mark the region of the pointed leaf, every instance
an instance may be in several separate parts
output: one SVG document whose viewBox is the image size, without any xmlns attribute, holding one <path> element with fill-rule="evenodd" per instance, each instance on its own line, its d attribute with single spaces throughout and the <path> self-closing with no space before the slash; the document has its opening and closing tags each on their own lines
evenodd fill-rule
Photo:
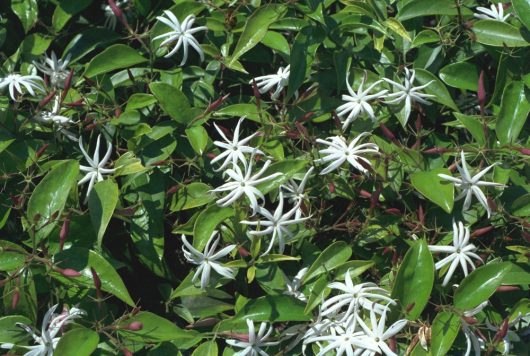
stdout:
<svg viewBox="0 0 530 356">
<path fill-rule="evenodd" d="M 447 169 L 443 168 L 439 168 L 428 172 L 417 172 L 411 175 L 411 182 L 415 189 L 428 199 L 444 209 L 447 213 L 451 213 L 454 203 L 454 185 L 450 182 L 444 180 L 437 175 L 441 173 L 451 175 L 451 172 Z"/>
<path fill-rule="evenodd" d="M 161 82 L 154 82 L 149 85 L 149 88 L 158 101 L 162 109 L 174 120 L 178 123 L 187 125 L 193 118 L 190 106 L 188 100 L 182 91 L 169 84 Z"/>
<path fill-rule="evenodd" d="M 506 144 L 515 143 L 527 119 L 530 112 L 530 93 L 528 93 L 523 82 L 515 81 L 509 84 L 504 90 L 502 97 L 500 110 L 495 129 L 497 137 L 502 145 Z"/>
<path fill-rule="evenodd" d="M 116 44 L 106 49 L 94 57 L 88 64 L 84 75 L 89 78 L 118 69 L 127 68 L 147 61 L 148 59 L 139 54 L 138 51 L 129 46 L 122 44 Z"/>
<path fill-rule="evenodd" d="M 170 341 L 178 338 L 185 339 L 197 337 L 197 332 L 183 330 L 178 327 L 172 322 L 168 320 L 150 312 L 141 312 L 136 315 L 121 322 L 119 325 L 123 327 L 135 322 L 139 322 L 142 324 L 142 328 L 136 331 L 132 331 L 120 329 L 118 332 L 123 338 L 133 341 L 144 342 L 157 342 Z"/>
<path fill-rule="evenodd" d="M 302 280 L 302 284 L 324 273 L 328 272 L 341 265 L 345 262 L 351 257 L 352 253 L 351 247 L 347 245 L 344 241 L 336 241 L 327 247 L 318 257 L 313 263 L 307 272 L 304 276 Z"/>
<path fill-rule="evenodd" d="M 530 46 L 530 43 L 522 35 L 520 30 L 509 24 L 504 22 L 493 20 L 481 20 L 474 23 L 472 29 L 476 36 L 477 42 L 487 45 L 501 47 L 523 47 Z"/>
<path fill-rule="evenodd" d="M 461 322 L 459 316 L 449 311 L 441 311 L 436 316 L 433 322 L 431 330 L 431 335 L 432 339 L 431 344 L 431 355 L 446 355 L 450 350 L 460 330 L 460 324 Z"/>
<path fill-rule="evenodd" d="M 60 355 L 67 355 L 86 356 L 90 356 L 94 352 L 98 345 L 99 341 L 99 337 L 98 333 L 92 330 L 83 327 L 81 328 L 76 328 L 65 333 L 60 339 L 53 354 Z"/>
<path fill-rule="evenodd" d="M 109 179 L 96 183 L 89 197 L 88 205 L 91 219 L 95 229 L 97 232 L 97 244 L 100 249 L 101 247 L 102 239 L 118 202 L 119 192 L 118 185 L 113 181 Z"/>
<path fill-rule="evenodd" d="M 214 230 L 216 230 L 217 226 L 226 219 L 235 215 L 235 210 L 230 207 L 221 207 L 216 204 L 213 204 L 200 213 L 195 223 L 194 228 L 193 245 L 197 250 L 202 251 Z"/>
</svg>

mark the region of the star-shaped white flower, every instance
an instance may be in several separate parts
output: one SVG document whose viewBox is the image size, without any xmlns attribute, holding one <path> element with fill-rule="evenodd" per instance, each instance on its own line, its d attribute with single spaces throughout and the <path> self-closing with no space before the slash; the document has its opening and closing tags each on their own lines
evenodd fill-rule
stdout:
<svg viewBox="0 0 530 356">
<path fill-rule="evenodd" d="M 257 334 L 256 333 L 254 324 L 252 320 L 246 319 L 248 330 L 248 341 L 236 340 L 230 339 L 225 342 L 231 346 L 244 349 L 236 353 L 236 355 L 241 356 L 268 356 L 268 353 L 261 349 L 270 346 L 274 346 L 280 343 L 277 341 L 267 341 L 272 333 L 273 329 L 271 325 L 267 330 L 267 323 L 263 322 L 261 323 Z"/>
<path fill-rule="evenodd" d="M 287 276 L 284 275 L 284 280 L 286 284 L 287 290 L 283 293 L 286 295 L 290 295 L 302 301 L 303 302 L 307 302 L 307 298 L 300 289 L 301 287 L 301 282 L 308 270 L 308 266 L 300 270 L 291 281 Z"/>
<path fill-rule="evenodd" d="M 491 210 L 488 204 L 486 197 L 480 188 L 480 186 L 489 186 L 504 187 L 504 185 L 499 183 L 480 181 L 481 178 L 493 167 L 499 163 L 495 163 L 487 167 L 472 177 L 466 163 L 464 151 L 461 151 L 461 166 L 456 162 L 457 171 L 458 170 L 462 178 L 457 178 L 444 174 L 438 174 L 439 177 L 454 183 L 456 187 L 460 189 L 461 193 L 454 199 L 457 200 L 464 198 L 463 210 L 467 211 L 471 205 L 472 195 L 474 195 L 487 212 L 489 218 L 491 215 Z"/>
<path fill-rule="evenodd" d="M 337 108 L 337 114 L 343 121 L 342 129 L 346 130 L 349 125 L 360 115 L 366 114 L 375 122 L 376 120 L 373 108 L 370 104 L 369 101 L 383 97 L 389 90 L 383 90 L 373 94 L 369 94 L 375 86 L 379 85 L 383 81 L 381 80 L 377 81 L 369 86 L 366 90 L 363 91 L 363 86 L 366 80 L 366 76 L 365 76 L 359 86 L 357 93 L 351 87 L 347 79 L 346 80 L 347 89 L 350 95 L 342 95 L 342 100 L 347 102 Z"/>
<path fill-rule="evenodd" d="M 40 62 L 34 61 L 32 62 L 38 70 L 45 74 L 49 76 L 51 85 L 56 88 L 58 87 L 62 88 L 69 74 L 67 68 L 72 54 L 68 54 L 65 59 L 58 59 L 54 51 L 53 50 L 50 57 L 44 55 Z"/>
<path fill-rule="evenodd" d="M 475 13 L 474 16 L 479 19 L 484 19 L 495 20 L 499 21 L 504 22 L 509 18 L 510 14 L 504 15 L 504 10 L 503 3 L 497 3 L 497 7 L 492 3 L 490 9 L 483 7 L 477 7 L 476 10 L 480 13 Z"/>
<path fill-rule="evenodd" d="M 215 145 L 225 150 L 214 158 L 211 162 L 213 164 L 223 159 L 225 160 L 220 167 L 216 171 L 224 170 L 232 162 L 232 166 L 236 166 L 239 160 L 245 167 L 247 163 L 244 153 L 251 153 L 255 152 L 257 154 L 265 155 L 262 151 L 246 145 L 253 138 L 258 135 L 258 131 L 243 139 L 239 140 L 240 126 L 244 119 L 245 118 L 241 118 L 235 128 L 232 141 L 228 139 L 221 129 L 214 123 L 214 126 L 225 142 L 218 141 L 214 141 L 214 145 Z"/>
<path fill-rule="evenodd" d="M 82 310 L 74 307 L 69 310 L 57 315 L 53 313 L 59 305 L 56 304 L 47 311 L 42 321 L 41 334 L 39 337 L 32 328 L 22 323 L 16 323 L 17 326 L 22 328 L 31 335 L 34 341 L 38 345 L 28 346 L 17 345 L 15 346 L 30 350 L 24 355 L 29 356 L 52 356 L 57 345 L 61 337 L 56 337 L 60 330 L 75 319 L 87 314 Z M 10 343 L 3 343 L 0 347 L 4 349 L 12 349 L 15 345 Z"/>
<path fill-rule="evenodd" d="M 365 348 L 366 350 L 362 355 L 376 355 L 377 353 L 389 356 L 398 356 L 389 347 L 385 341 L 391 338 L 397 334 L 407 325 L 408 321 L 404 319 L 398 320 L 385 330 L 386 317 L 388 310 L 388 304 L 380 316 L 380 318 L 378 322 L 375 310 L 370 310 L 370 327 L 368 327 L 361 317 L 357 317 L 357 321 L 363 331 L 364 335 L 360 337 L 364 342 L 368 343 L 369 346 Z"/>
<path fill-rule="evenodd" d="M 52 111 L 43 111 L 38 114 L 35 119 L 44 123 L 51 123 L 55 124 L 59 126 L 65 126 L 73 122 L 70 118 L 60 115 L 60 104 L 61 94 L 59 93 L 54 96 L 53 102 L 53 107 Z"/>
<path fill-rule="evenodd" d="M 481 356 L 481 350 L 485 344 L 485 340 L 483 340 L 475 334 L 473 330 L 471 325 L 467 322 L 465 318 L 462 318 L 461 321 L 462 329 L 464 333 L 466 340 L 466 349 L 465 356 L 470 356 L 472 347 L 475 351 L 475 356 Z M 481 312 L 488 303 L 488 300 L 480 304 L 474 308 L 463 312 L 464 317 L 472 317 L 477 314 Z"/>
<path fill-rule="evenodd" d="M 334 350 L 336 356 L 342 356 L 344 353 L 348 356 L 360 355 L 363 350 L 366 352 L 361 355 L 369 355 L 371 351 L 375 354 L 376 349 L 375 349 L 362 332 L 356 331 L 356 325 L 352 324 L 351 326 L 345 328 L 341 327 L 336 327 L 333 333 L 326 335 L 312 336 L 305 339 L 303 344 L 314 343 L 318 343 L 320 350 L 316 356 L 322 356 L 329 355 L 330 351 Z M 322 346 L 319 342 L 327 342 L 326 346 Z"/>
<path fill-rule="evenodd" d="M 258 77 L 254 78 L 259 91 L 262 94 L 270 91 L 273 87 L 277 87 L 271 96 L 271 100 L 276 100 L 279 96 L 283 88 L 287 87 L 289 81 L 290 69 L 290 65 L 287 65 L 285 68 L 281 67 L 278 70 L 276 74 L 272 74 Z M 252 79 L 248 84 L 252 84 Z"/>
<path fill-rule="evenodd" d="M 263 227 L 263 230 L 254 230 L 247 232 L 251 235 L 260 236 L 272 234 L 271 240 L 267 249 L 262 255 L 267 255 L 271 250 L 277 238 L 278 241 L 279 249 L 280 254 L 284 252 L 285 246 L 285 235 L 290 238 L 293 238 L 293 233 L 289 230 L 289 226 L 298 224 L 308 219 L 308 217 L 291 219 L 300 206 L 296 205 L 292 209 L 285 213 L 283 212 L 284 204 L 283 192 L 280 190 L 278 201 L 278 205 L 274 213 L 274 214 L 262 207 L 258 207 L 257 212 L 265 218 L 258 221 L 251 221 L 245 220 L 241 221 L 241 224 Z"/>
<path fill-rule="evenodd" d="M 468 227 L 464 227 L 463 222 L 453 223 L 453 246 L 449 246 L 429 245 L 429 250 L 433 252 L 440 252 L 449 253 L 450 255 L 439 261 L 435 265 L 436 270 L 440 269 L 444 266 L 450 263 L 451 264 L 443 281 L 442 286 L 446 286 L 459 264 L 460 264 L 466 277 L 468 274 L 468 263 L 472 271 L 476 268 L 470 257 L 472 257 L 481 261 L 483 260 L 474 252 L 478 249 L 473 243 L 469 244 L 470 236 L 470 231 Z"/>
<path fill-rule="evenodd" d="M 235 270 L 224 266 L 219 260 L 227 256 L 237 245 L 229 245 L 216 252 L 216 249 L 220 241 L 220 237 L 214 240 L 218 233 L 217 231 L 214 231 L 210 237 L 202 253 L 193 247 L 186 239 L 185 235 L 182 235 L 182 240 L 183 244 L 182 249 L 185 257 L 189 262 L 199 266 L 192 279 L 194 283 L 201 275 L 201 289 L 204 289 L 208 286 L 212 269 L 222 276 L 231 279 L 235 279 Z"/>
<path fill-rule="evenodd" d="M 338 282 L 334 282 L 329 285 L 329 288 L 338 290 L 343 293 L 332 297 L 323 302 L 320 314 L 324 317 L 337 313 L 347 306 L 347 309 L 342 320 L 344 320 L 353 314 L 356 316 L 360 308 L 368 310 L 373 310 L 378 313 L 383 313 L 385 307 L 377 301 L 384 301 L 390 304 L 396 304 L 390 297 L 387 291 L 379 287 L 375 283 L 369 282 L 354 285 L 349 270 L 345 273 L 345 283 Z"/>
<path fill-rule="evenodd" d="M 295 216 L 297 219 L 301 217 L 303 212 L 300 207 L 302 202 L 308 198 L 307 194 L 305 192 L 305 187 L 309 178 L 313 171 L 315 167 L 310 167 L 303 177 L 300 183 L 297 183 L 295 179 L 291 179 L 280 187 L 281 189 L 285 191 L 285 198 L 287 198 L 289 202 L 298 206 Z"/>
<path fill-rule="evenodd" d="M 94 156 L 92 159 L 85 150 L 82 141 L 82 137 L 79 138 L 79 146 L 82 153 L 86 160 L 89 164 L 89 166 L 80 165 L 80 170 L 87 174 L 78 182 L 78 185 L 81 185 L 89 181 L 89 184 L 84 202 L 86 204 L 88 200 L 90 193 L 96 181 L 99 182 L 104 180 L 103 175 L 110 174 L 114 173 L 116 169 L 112 169 L 104 168 L 110 158 L 112 151 L 112 144 L 109 142 L 107 142 L 107 150 L 103 158 L 100 161 L 99 154 L 100 144 L 101 134 L 97 137 L 96 147 L 94 152 Z"/>
<path fill-rule="evenodd" d="M 430 105 L 429 101 L 424 99 L 434 97 L 434 95 L 422 93 L 419 91 L 430 85 L 433 81 L 427 83 L 414 88 L 415 70 L 410 70 L 405 67 L 405 76 L 403 84 L 393 81 L 387 78 L 382 78 L 387 82 L 393 85 L 395 91 L 392 93 L 387 95 L 387 98 L 392 100 L 386 101 L 387 104 L 398 104 L 405 100 L 405 123 L 407 122 L 411 112 L 413 102 L 418 102 L 426 105 Z"/>
<path fill-rule="evenodd" d="M 25 89 L 31 96 L 35 96 L 37 91 L 45 92 L 42 78 L 38 76 L 34 75 L 28 75 L 24 76 L 19 74 L 14 73 L 0 79 L 0 90 L 5 89 L 3 88 L 8 87 L 11 99 L 16 101 L 16 93 L 23 94 Z"/>
<path fill-rule="evenodd" d="M 371 134 L 367 132 L 363 132 L 355 138 L 348 145 L 343 136 L 335 136 L 326 138 L 328 141 L 320 139 L 315 140 L 319 143 L 329 146 L 328 148 L 319 151 L 320 154 L 325 156 L 315 161 L 315 163 L 331 163 L 319 174 L 324 175 L 338 169 L 346 160 L 355 168 L 364 173 L 369 172 L 358 161 L 363 161 L 366 165 L 371 166 L 370 161 L 360 155 L 369 153 L 374 154 L 379 154 L 379 147 L 373 143 L 366 143 L 358 145 L 356 144 L 365 137 Z"/>
<path fill-rule="evenodd" d="M 199 55 L 201 61 L 204 61 L 204 53 L 198 42 L 193 36 L 196 32 L 207 30 L 207 27 L 203 26 L 192 28 L 192 26 L 196 19 L 194 15 L 188 15 L 181 24 L 175 15 L 170 10 L 163 10 L 166 17 L 162 16 L 157 17 L 158 20 L 171 28 L 172 30 L 164 34 L 154 37 L 153 41 L 160 39 L 164 39 L 160 45 L 161 47 L 166 46 L 173 42 L 177 42 L 175 46 L 165 57 L 166 58 L 170 57 L 176 53 L 182 45 L 183 51 L 183 58 L 180 64 L 181 66 L 186 63 L 188 56 L 188 47 L 191 46 Z"/>
<path fill-rule="evenodd" d="M 216 192 L 229 192 L 226 196 L 217 200 L 216 203 L 221 206 L 225 207 L 230 205 L 244 195 L 246 195 L 250 202 L 253 213 L 257 212 L 259 207 L 257 199 L 265 200 L 263 193 L 255 186 L 261 183 L 275 178 L 283 174 L 279 172 L 260 178 L 265 172 L 271 163 L 271 161 L 267 160 L 259 172 L 254 174 L 252 173 L 254 154 L 253 154 L 250 159 L 248 164 L 244 165 L 245 173 L 237 165 L 223 172 L 232 179 L 219 187 L 211 191 Z"/>
</svg>

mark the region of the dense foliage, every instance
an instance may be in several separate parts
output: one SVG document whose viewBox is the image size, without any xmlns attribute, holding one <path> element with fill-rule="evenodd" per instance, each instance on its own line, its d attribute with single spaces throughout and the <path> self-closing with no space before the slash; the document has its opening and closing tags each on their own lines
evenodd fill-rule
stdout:
<svg viewBox="0 0 530 356">
<path fill-rule="evenodd" d="M 530 322 L 529 276 L 530 236 L 530 128 L 526 123 L 530 109 L 530 0 L 519 0 L 498 4 L 469 0 L 309 0 L 305 1 L 151 0 L 12 0 L 0 2 L 0 42 L 2 61 L 0 76 L 0 291 L 0 344 L 8 354 L 49 355 L 177 355 L 340 354 L 359 355 L 527 354 Z"/>
</svg>

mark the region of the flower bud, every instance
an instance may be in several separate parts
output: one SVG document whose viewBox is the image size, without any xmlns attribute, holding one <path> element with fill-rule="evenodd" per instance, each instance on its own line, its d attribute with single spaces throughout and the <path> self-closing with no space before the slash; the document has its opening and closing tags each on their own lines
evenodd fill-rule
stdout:
<svg viewBox="0 0 530 356">
<path fill-rule="evenodd" d="M 207 113 L 208 113 L 215 110 L 217 108 L 231 95 L 229 94 L 227 94 L 219 98 L 213 102 L 207 107 L 206 112 Z"/>
<path fill-rule="evenodd" d="M 126 356 L 133 356 L 133 353 L 129 350 L 127 348 L 123 348 L 122 351 L 123 355 Z"/>
<path fill-rule="evenodd" d="M 59 235 L 60 240 L 59 241 L 59 250 L 62 251 L 64 246 L 64 244 L 67 238 L 69 233 L 70 217 L 66 217 L 61 228 Z"/>
<path fill-rule="evenodd" d="M 385 210 L 385 212 L 392 215 L 401 216 L 401 214 L 402 214 L 400 210 L 396 208 L 389 208 Z"/>
<path fill-rule="evenodd" d="M 478 237 L 483 235 L 493 230 L 495 228 L 492 226 L 487 226 L 476 230 L 471 233 L 471 237 Z"/>
<path fill-rule="evenodd" d="M 125 326 L 121 326 L 120 329 L 125 330 L 134 331 L 138 331 L 143 329 L 143 323 L 136 321 Z"/>
<path fill-rule="evenodd" d="M 509 326 L 509 322 L 508 318 L 505 318 L 502 323 L 498 330 L 498 331 L 494 337 L 493 342 L 496 343 L 497 343 L 504 339 L 504 338 L 507 334 Z"/>
<path fill-rule="evenodd" d="M 391 141 L 395 143 L 397 140 L 395 135 L 382 123 L 379 124 L 380 128 L 382 131 L 384 136 Z"/>
<path fill-rule="evenodd" d="M 13 297 L 11 303 L 11 309 L 16 309 L 17 306 L 20 299 L 20 292 L 18 287 L 15 287 L 13 294 Z"/>
<path fill-rule="evenodd" d="M 171 186 L 166 192 L 166 195 L 170 195 L 176 193 L 180 185 L 178 184 Z"/>
<path fill-rule="evenodd" d="M 48 104 L 52 99 L 55 95 L 56 94 L 56 90 L 51 91 L 46 97 L 39 102 L 38 106 L 41 108 Z"/>
<path fill-rule="evenodd" d="M 72 76 L 73 78 L 74 71 L 75 70 L 71 69 L 65 81 L 64 88 L 61 95 L 61 102 L 65 98 L 71 86 Z"/>
<path fill-rule="evenodd" d="M 517 286 L 506 285 L 502 286 L 497 287 L 496 292 L 509 292 L 518 291 L 521 289 Z"/>
<path fill-rule="evenodd" d="M 36 153 L 36 158 L 40 158 L 49 146 L 49 144 L 45 143 L 47 144 L 45 144 L 41 147 L 40 147 Z"/>
<path fill-rule="evenodd" d="M 81 276 L 81 273 L 73 269 L 69 268 L 67 268 L 63 269 L 59 268 L 54 269 L 63 275 L 63 276 L 68 277 L 77 277 Z"/>
<path fill-rule="evenodd" d="M 478 98 L 480 109 L 481 115 L 484 116 L 484 111 L 486 100 L 486 94 L 484 82 L 484 70 L 481 70 L 478 83 Z"/>
<path fill-rule="evenodd" d="M 470 316 L 462 316 L 462 318 L 467 324 L 472 325 L 476 324 L 479 321 L 475 318 Z"/>
<path fill-rule="evenodd" d="M 433 148 L 427 149 L 423 151 L 423 153 L 428 154 L 444 154 L 442 153 L 450 152 L 451 150 L 446 148 L 440 147 L 435 147 Z"/>
</svg>

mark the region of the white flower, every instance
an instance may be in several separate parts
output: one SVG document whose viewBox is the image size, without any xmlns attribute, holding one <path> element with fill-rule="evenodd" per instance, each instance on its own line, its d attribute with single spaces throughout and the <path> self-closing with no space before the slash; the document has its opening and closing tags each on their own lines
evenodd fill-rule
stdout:
<svg viewBox="0 0 530 356">
<path fill-rule="evenodd" d="M 277 237 L 279 248 L 279 254 L 283 253 L 285 246 L 285 239 L 284 235 L 286 235 L 290 238 L 292 238 L 293 234 L 288 227 L 302 222 L 308 219 L 308 217 L 295 219 L 297 218 L 291 219 L 291 218 L 299 207 L 298 205 L 294 207 L 286 213 L 283 212 L 284 203 L 283 192 L 280 190 L 278 201 L 278 205 L 273 214 L 266 209 L 258 206 L 257 212 L 265 218 L 264 220 L 254 221 L 250 221 L 244 220 L 240 222 L 243 224 L 262 227 L 265 229 L 261 230 L 255 230 L 247 232 L 251 235 L 259 236 L 272 234 L 269 246 L 263 255 L 267 255 L 271 250 Z"/>
<path fill-rule="evenodd" d="M 225 341 L 228 345 L 244 349 L 234 355 L 241 356 L 269 356 L 262 348 L 279 344 L 279 341 L 272 342 L 267 340 L 274 330 L 271 325 L 267 331 L 267 323 L 263 322 L 260 325 L 258 333 L 256 335 L 254 324 L 252 320 L 246 318 L 246 322 L 248 327 L 248 341 L 234 340 L 230 339 Z"/>
<path fill-rule="evenodd" d="M 504 187 L 504 185 L 499 183 L 480 181 L 481 178 L 493 167 L 498 163 L 490 165 L 472 177 L 467 167 L 465 159 L 464 151 L 461 151 L 461 159 L 462 167 L 456 163 L 456 166 L 462 178 L 457 178 L 444 174 L 438 174 L 439 177 L 454 183 L 457 188 L 461 189 L 461 193 L 454 200 L 458 200 L 465 197 L 463 208 L 464 212 L 468 210 L 471 204 L 472 195 L 474 195 L 487 212 L 489 218 L 491 215 L 491 210 L 488 204 L 486 197 L 480 188 L 480 186 L 493 186 Z"/>
<path fill-rule="evenodd" d="M 214 123 L 214 126 L 225 142 L 214 141 L 214 145 L 226 150 L 211 160 L 212 164 L 224 159 L 223 163 L 216 171 L 223 170 L 232 162 L 232 166 L 236 166 L 239 160 L 245 166 L 247 163 L 244 154 L 247 153 L 253 153 L 254 151 L 258 154 L 266 155 L 262 151 L 246 145 L 246 144 L 259 133 L 257 132 L 243 139 L 239 139 L 240 126 L 244 119 L 245 118 L 241 118 L 235 128 L 232 141 L 228 139 L 221 129 Z"/>
<path fill-rule="evenodd" d="M 328 335 L 314 336 L 308 338 L 304 340 L 304 344 L 318 342 L 320 347 L 319 353 L 315 356 L 323 356 L 327 355 L 329 351 L 336 350 L 336 356 L 340 356 L 345 353 L 347 356 L 360 355 L 363 350 L 366 352 L 361 355 L 368 355 L 371 351 L 375 355 L 375 351 L 380 349 L 374 347 L 367 339 L 364 334 L 365 333 L 355 331 L 355 325 L 353 325 L 344 329 L 341 327 L 336 328 L 337 332 Z M 324 348 L 319 342 L 327 342 L 327 344 Z"/>
<path fill-rule="evenodd" d="M 439 261 L 434 265 L 437 271 L 450 262 L 451 264 L 443 281 L 442 286 L 446 286 L 459 264 L 460 264 L 466 277 L 468 274 L 468 270 L 467 263 L 473 271 L 476 267 L 470 257 L 483 261 L 475 252 L 477 248 L 473 243 L 469 244 L 470 236 L 470 231 L 468 227 L 464 227 L 462 222 L 457 223 L 453 222 L 453 246 L 447 246 L 429 245 L 429 250 L 433 252 L 440 252 L 449 253 L 450 255 Z"/>
<path fill-rule="evenodd" d="M 329 285 L 329 288 L 338 290 L 343 292 L 326 300 L 322 305 L 321 312 L 322 316 L 328 316 L 338 312 L 347 305 L 347 309 L 342 320 L 343 321 L 352 315 L 357 315 L 359 308 L 363 308 L 367 310 L 372 310 L 378 313 L 383 313 L 385 307 L 376 301 L 384 301 L 391 304 L 396 304 L 390 297 L 387 291 L 370 282 L 354 285 L 351 278 L 349 269 L 345 275 L 345 283 L 338 282 L 334 282 Z"/>
<path fill-rule="evenodd" d="M 53 314 L 58 306 L 57 303 L 47 311 L 42 321 L 41 336 L 39 336 L 27 325 L 20 323 L 16 323 L 17 326 L 22 328 L 32 336 L 37 345 L 33 346 L 27 346 L 17 345 L 15 346 L 31 350 L 23 355 L 30 356 L 52 356 L 60 338 L 56 336 L 62 327 L 66 325 L 76 318 L 78 318 L 87 314 L 82 310 L 74 307 L 67 311 L 60 314 Z M 6 343 L 1 345 L 0 346 L 1 348 L 10 349 L 14 347 L 15 345 L 10 343 Z"/>
<path fill-rule="evenodd" d="M 434 97 L 434 95 L 418 92 L 430 85 L 434 81 L 431 81 L 423 85 L 415 87 L 413 85 L 415 77 L 415 71 L 405 67 L 405 72 L 404 85 L 386 78 L 383 78 L 386 82 L 391 83 L 396 91 L 386 96 L 391 100 L 385 102 L 388 104 L 398 104 L 405 100 L 405 123 L 407 122 L 411 112 L 413 102 L 418 102 L 423 104 L 430 105 L 430 102 L 429 102 L 423 98 L 427 98 Z"/>
<path fill-rule="evenodd" d="M 390 356 L 398 356 L 388 346 L 385 341 L 391 338 L 401 331 L 406 325 L 408 321 L 404 319 L 399 320 L 392 324 L 389 328 L 385 330 L 386 317 L 388 309 L 388 306 L 386 306 L 378 321 L 374 310 L 370 310 L 370 329 L 360 317 L 356 318 L 364 333 L 363 340 L 370 346 L 365 348 L 367 350 L 362 355 L 375 355 L 378 353 Z"/>
<path fill-rule="evenodd" d="M 183 58 L 180 64 L 181 66 L 188 60 L 188 46 L 192 46 L 199 55 L 201 61 L 204 61 L 204 53 L 198 42 L 193 35 L 197 32 L 207 30 L 207 27 L 201 26 L 195 28 L 191 28 L 195 20 L 195 15 L 188 15 L 181 24 L 173 13 L 168 10 L 163 10 L 166 17 L 162 16 L 158 16 L 157 19 L 171 28 L 172 30 L 164 34 L 154 37 L 153 41 L 164 38 L 164 40 L 160 45 L 161 47 L 168 45 L 173 42 L 177 41 L 176 45 L 169 53 L 165 55 L 166 58 L 170 57 L 178 51 L 182 45 L 183 51 Z"/>
<path fill-rule="evenodd" d="M 53 102 L 54 102 L 52 111 L 43 111 L 36 116 L 35 118 L 39 121 L 46 123 L 51 123 L 55 124 L 59 126 L 65 126 L 73 122 L 71 119 L 67 117 L 59 115 L 60 113 L 60 104 L 61 94 L 59 93 L 54 96 Z"/>
<path fill-rule="evenodd" d="M 467 322 L 465 318 L 462 318 L 461 321 L 462 325 L 462 329 L 464 333 L 466 340 L 466 349 L 465 356 L 470 356 L 472 347 L 475 351 L 475 356 L 481 356 L 481 349 L 484 344 L 484 340 L 477 337 L 471 328 L 471 325 Z M 466 317 L 472 317 L 482 311 L 489 301 L 485 301 L 474 308 L 463 312 L 463 315 Z"/>
<path fill-rule="evenodd" d="M 326 156 L 315 161 L 315 163 L 331 163 L 319 174 L 323 175 L 333 171 L 341 166 L 346 160 L 354 167 L 363 173 L 368 173 L 367 169 L 362 166 L 359 161 L 363 161 L 366 165 L 371 166 L 370 161 L 359 154 L 369 153 L 378 154 L 379 149 L 377 145 L 373 143 L 367 143 L 356 146 L 359 141 L 365 137 L 371 135 L 367 131 L 354 138 L 348 145 L 343 136 L 335 136 L 326 138 L 328 141 L 320 139 L 315 140 L 319 143 L 329 146 L 328 148 L 319 151 L 319 153 Z"/>
<path fill-rule="evenodd" d="M 117 22 L 117 18 L 110 5 L 106 4 L 102 4 L 100 8 L 104 11 L 105 19 L 104 27 L 114 30 L 116 26 Z M 128 3 L 128 0 L 119 0 L 115 1 L 115 3 L 118 8 Z"/>
<path fill-rule="evenodd" d="M 255 81 L 259 91 L 262 94 L 270 91 L 273 87 L 277 87 L 271 96 L 271 100 L 276 100 L 279 96 L 283 88 L 284 88 L 288 85 L 290 72 L 290 64 L 284 68 L 280 67 L 275 75 L 273 74 L 262 76 L 257 77 L 253 79 Z M 254 82 L 252 80 L 248 83 L 252 84 Z"/>
<path fill-rule="evenodd" d="M 114 173 L 116 169 L 112 169 L 104 168 L 110 157 L 112 152 L 112 146 L 110 142 L 107 142 L 107 150 L 103 158 L 100 161 L 99 156 L 100 142 L 101 134 L 97 137 L 96 147 L 94 153 L 94 157 L 91 159 L 87 152 L 83 149 L 82 137 L 79 138 L 79 146 L 82 153 L 86 160 L 89 164 L 89 166 L 80 165 L 80 170 L 87 174 L 78 182 L 78 185 L 81 185 L 89 181 L 89 184 L 84 202 L 86 205 L 91 191 L 96 181 L 99 182 L 104 180 L 103 175 L 108 174 Z"/>
<path fill-rule="evenodd" d="M 254 153 L 245 167 L 245 173 L 243 173 L 237 165 L 231 169 L 227 169 L 224 173 L 229 176 L 232 180 L 215 189 L 211 190 L 214 192 L 229 192 L 226 196 L 216 201 L 217 204 L 223 207 L 229 206 L 243 195 L 246 195 L 250 201 L 251 206 L 253 213 L 258 212 L 258 206 L 257 197 L 263 200 L 265 199 L 263 193 L 255 186 L 261 183 L 275 178 L 283 174 L 278 172 L 262 178 L 260 178 L 267 169 L 271 162 L 270 160 L 266 161 L 264 165 L 258 173 L 252 174 Z"/>
<path fill-rule="evenodd" d="M 363 86 L 367 77 L 364 76 L 356 94 L 348 82 L 347 75 L 346 80 L 347 89 L 350 95 L 342 95 L 342 100 L 347 102 L 337 108 L 337 115 L 342 118 L 347 117 L 343 122 L 342 129 L 346 130 L 349 125 L 360 115 L 366 114 L 375 122 L 376 120 L 373 109 L 369 103 L 370 100 L 378 99 L 386 94 L 389 90 L 383 90 L 374 94 L 369 94 L 370 91 L 376 86 L 382 82 L 382 80 L 377 81 L 371 85 L 365 90 L 363 92 Z"/>
<path fill-rule="evenodd" d="M 312 173 L 315 167 L 311 167 L 305 174 L 303 178 L 299 184 L 293 179 L 291 179 L 280 187 L 286 191 L 285 196 L 290 203 L 297 205 L 299 207 L 296 211 L 295 217 L 296 219 L 300 218 L 303 212 L 300 207 L 302 202 L 308 198 L 305 192 L 305 187 L 309 177 Z"/>
<path fill-rule="evenodd" d="M 71 56 L 69 53 L 65 59 L 58 59 L 55 53 L 52 50 L 51 57 L 44 55 L 40 62 L 33 61 L 34 66 L 43 73 L 49 76 L 51 85 L 54 87 L 63 87 L 64 83 L 70 73 L 67 69 Z"/>
<path fill-rule="evenodd" d="M 33 75 L 29 75 L 23 76 L 19 74 L 15 74 L 13 73 L 0 80 L 0 90 L 6 87 L 10 88 L 9 89 L 10 97 L 16 102 L 16 97 L 15 93 L 23 94 L 23 87 L 31 96 L 35 96 L 37 91 L 44 92 L 43 81 L 39 76 Z"/>
<path fill-rule="evenodd" d="M 284 279 L 286 284 L 287 290 L 283 293 L 286 295 L 290 295 L 295 297 L 303 302 L 307 302 L 307 299 L 303 292 L 299 290 L 301 286 L 301 281 L 307 272 L 309 267 L 305 267 L 300 270 L 293 279 L 291 282 L 284 274 Z"/>
<path fill-rule="evenodd" d="M 493 4 L 491 4 L 491 10 L 485 7 L 477 7 L 476 10 L 481 13 L 475 13 L 474 16 L 475 17 L 479 19 L 491 19 L 499 21 L 504 22 L 507 20 L 510 15 L 511 14 L 508 14 L 504 15 L 504 11 L 503 4 L 498 2 L 497 7 Z"/>
<path fill-rule="evenodd" d="M 201 289 L 204 289 L 208 286 L 212 269 L 222 276 L 230 279 L 234 279 L 235 270 L 231 268 L 225 267 L 218 260 L 228 255 L 237 245 L 229 245 L 216 252 L 216 250 L 220 240 L 219 236 L 215 241 L 213 241 L 219 232 L 214 231 L 210 237 L 204 249 L 204 253 L 202 253 L 197 250 L 187 241 L 185 236 L 182 234 L 182 241 L 183 243 L 182 250 L 186 259 L 190 262 L 199 266 L 192 279 L 192 283 L 197 280 L 199 275 L 201 275 Z"/>
</svg>

